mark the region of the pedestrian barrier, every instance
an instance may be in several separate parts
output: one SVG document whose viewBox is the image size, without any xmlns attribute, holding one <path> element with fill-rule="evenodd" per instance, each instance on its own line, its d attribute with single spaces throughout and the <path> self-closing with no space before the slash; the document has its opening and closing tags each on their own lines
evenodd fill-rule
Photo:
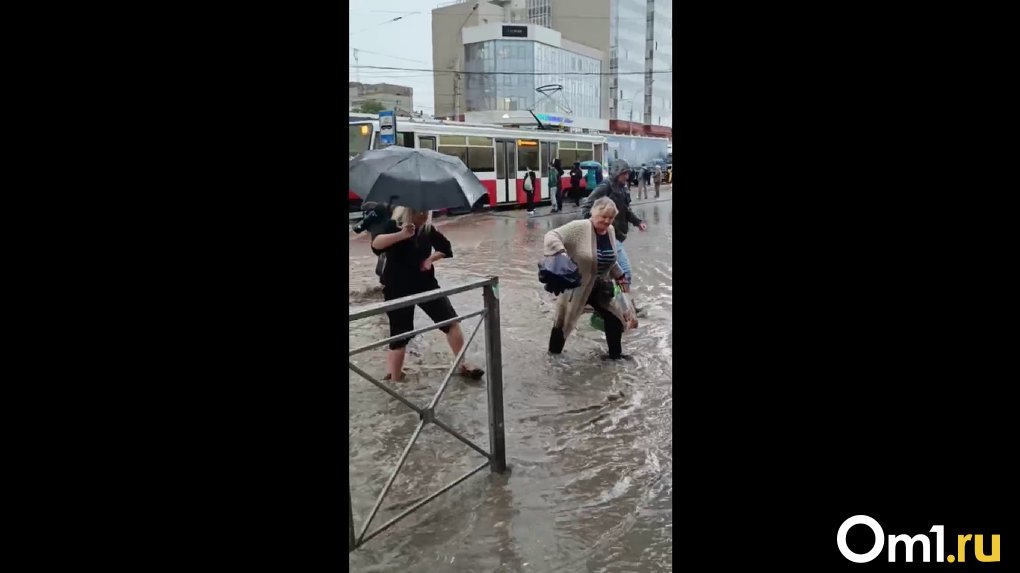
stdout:
<svg viewBox="0 0 1020 573">
<path fill-rule="evenodd" d="M 487 466 L 495 473 L 506 472 L 502 383 L 500 316 L 498 296 L 498 276 L 458 286 L 437 289 L 349 311 L 349 324 L 357 320 L 478 288 L 482 288 L 483 308 L 460 316 L 399 335 L 374 342 L 349 351 L 349 358 L 356 354 L 476 316 L 480 318 L 444 378 L 430 404 L 422 409 L 385 384 L 371 376 L 349 361 L 349 368 L 417 413 L 420 420 L 361 530 L 356 537 L 350 487 L 348 492 L 349 520 L 349 553 L 361 546 L 405 517 Z M 416 503 L 369 534 L 369 528 L 404 463 L 411 448 L 427 423 L 433 423 L 487 458 L 486 462 L 451 482 L 438 491 Z M 487 392 L 490 451 L 486 451 L 435 416 L 435 409 L 453 375 L 464 358 L 468 347 L 483 324 L 485 328 L 485 341 Z"/>
</svg>

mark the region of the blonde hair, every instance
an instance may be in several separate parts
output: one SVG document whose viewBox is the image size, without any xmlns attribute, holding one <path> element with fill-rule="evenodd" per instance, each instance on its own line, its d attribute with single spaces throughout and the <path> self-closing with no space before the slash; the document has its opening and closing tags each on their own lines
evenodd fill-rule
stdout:
<svg viewBox="0 0 1020 573">
<path fill-rule="evenodd" d="M 392 219 L 397 222 L 400 227 L 410 222 L 411 217 L 417 213 L 414 209 L 402 206 L 399 206 L 393 209 Z M 432 212 L 428 210 L 426 223 L 423 226 L 426 231 L 430 230 L 432 225 Z"/>
<path fill-rule="evenodd" d="M 613 216 L 619 213 L 619 211 L 614 201 L 607 197 L 601 197 L 592 204 L 591 213 L 601 212 L 610 208 L 613 212 Z"/>
</svg>

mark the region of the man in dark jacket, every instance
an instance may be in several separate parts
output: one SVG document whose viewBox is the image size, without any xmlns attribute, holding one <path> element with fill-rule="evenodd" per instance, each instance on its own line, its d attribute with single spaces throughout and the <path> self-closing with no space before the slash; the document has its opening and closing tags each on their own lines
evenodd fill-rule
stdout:
<svg viewBox="0 0 1020 573">
<path fill-rule="evenodd" d="M 581 199 L 581 191 L 580 187 L 583 176 L 579 162 L 574 162 L 573 166 L 570 171 L 570 185 L 571 183 L 570 195 L 575 201 L 575 205 L 579 206 Z"/>
<path fill-rule="evenodd" d="M 582 202 L 582 218 L 591 218 L 591 206 L 599 197 L 608 197 L 614 201 L 618 211 L 613 223 L 617 244 L 617 260 L 625 274 L 627 281 L 633 285 L 632 275 L 629 260 L 623 246 L 629 231 L 629 225 L 634 224 L 642 231 L 647 230 L 647 225 L 639 218 L 633 212 L 630 208 L 630 196 L 628 188 L 628 183 L 631 172 L 629 164 L 624 159 L 616 159 L 611 162 L 609 178 L 598 185 L 594 191 Z"/>
</svg>

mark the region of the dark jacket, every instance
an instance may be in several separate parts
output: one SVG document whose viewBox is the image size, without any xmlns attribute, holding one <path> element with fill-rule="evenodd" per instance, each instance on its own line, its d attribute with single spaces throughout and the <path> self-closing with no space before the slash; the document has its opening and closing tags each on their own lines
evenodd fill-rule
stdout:
<svg viewBox="0 0 1020 573">
<path fill-rule="evenodd" d="M 384 250 L 371 249 L 377 255 L 386 254 L 385 266 L 382 273 L 381 282 L 387 290 L 409 294 L 413 294 L 439 288 L 435 275 L 434 266 L 427 271 L 420 271 L 420 264 L 432 255 L 433 249 L 444 254 L 447 259 L 453 256 L 452 247 L 448 239 L 433 226 L 428 231 L 421 229 L 415 236 L 399 242 Z M 373 239 L 380 234 L 390 234 L 398 232 L 400 228 L 396 221 L 391 220 L 387 223 L 373 230 Z"/>
<path fill-rule="evenodd" d="M 598 199 L 602 197 L 608 197 L 614 201 L 618 211 L 613 224 L 617 241 L 622 242 L 626 240 L 630 224 L 639 225 L 643 222 L 630 210 L 630 195 L 626 186 L 620 186 L 615 183 L 617 176 L 622 172 L 630 169 L 629 164 L 624 159 L 616 159 L 611 163 L 609 178 L 600 184 L 596 188 L 582 203 L 582 217 L 586 219 L 591 217 L 591 205 Z"/>
<path fill-rule="evenodd" d="M 570 181 L 572 187 L 576 187 L 580 186 L 580 182 L 583 176 L 579 163 L 575 162 L 570 172 Z"/>
<path fill-rule="evenodd" d="M 576 264 L 568 257 L 554 255 L 545 257 L 542 262 L 538 264 L 539 271 L 538 276 L 540 282 L 546 285 L 544 290 L 557 295 L 567 290 L 582 287 L 582 278 Z"/>
</svg>

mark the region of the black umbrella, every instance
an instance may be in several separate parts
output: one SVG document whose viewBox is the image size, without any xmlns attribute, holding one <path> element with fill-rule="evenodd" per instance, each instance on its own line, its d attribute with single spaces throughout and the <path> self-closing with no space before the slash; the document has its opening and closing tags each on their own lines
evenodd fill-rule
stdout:
<svg viewBox="0 0 1020 573">
<path fill-rule="evenodd" d="M 393 146 L 382 149 L 365 151 L 349 162 L 349 189 L 366 201 L 383 202 L 412 208 L 418 211 L 426 211 L 453 208 L 470 208 L 488 192 L 475 175 L 464 164 L 460 159 L 425 149 L 415 149 L 398 146 Z"/>
</svg>

